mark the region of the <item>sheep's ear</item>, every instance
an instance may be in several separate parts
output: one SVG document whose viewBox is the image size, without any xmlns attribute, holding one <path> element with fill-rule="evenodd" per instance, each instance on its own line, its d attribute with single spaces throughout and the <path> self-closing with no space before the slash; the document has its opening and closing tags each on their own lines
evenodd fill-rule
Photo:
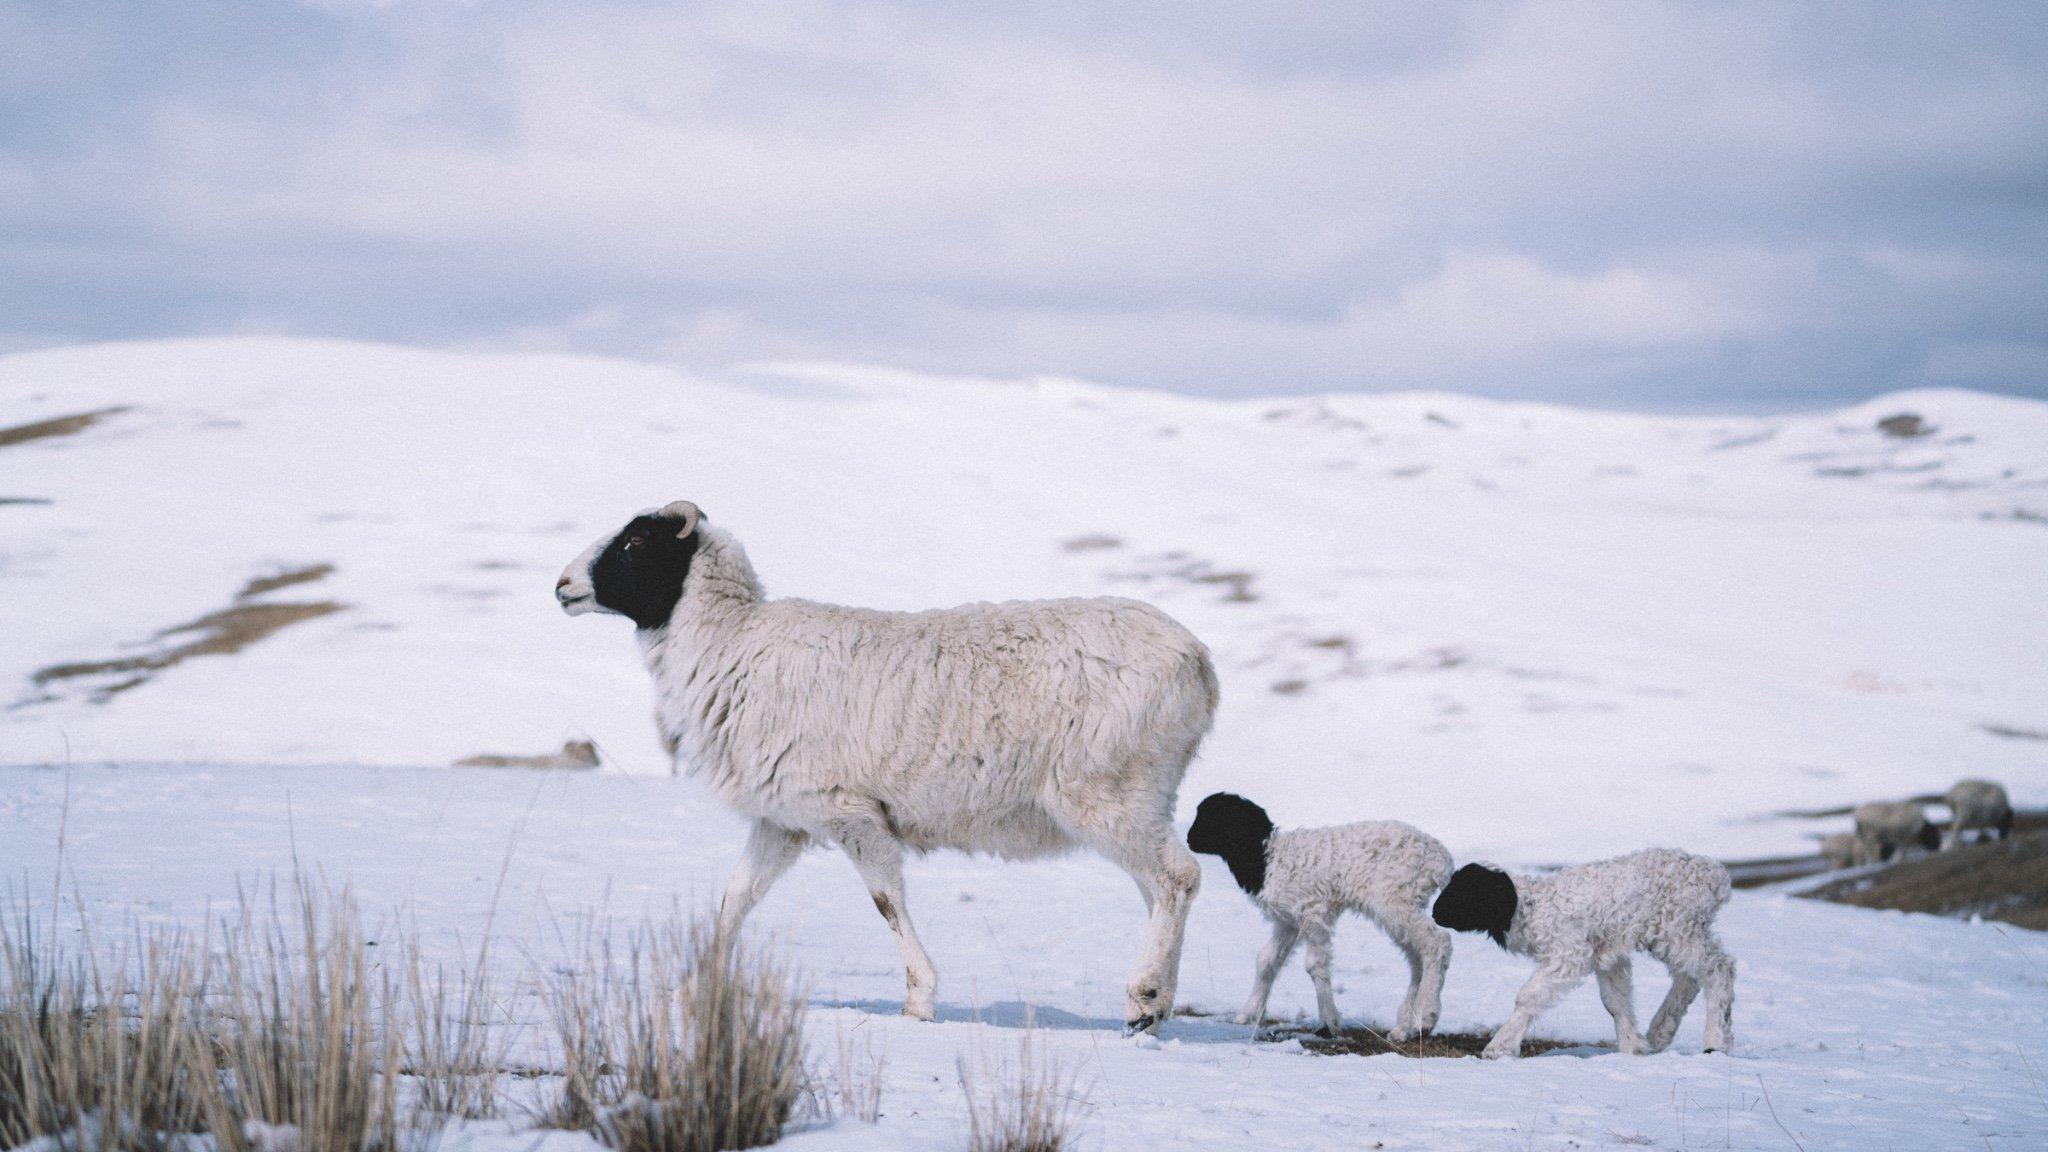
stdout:
<svg viewBox="0 0 2048 1152">
<path fill-rule="evenodd" d="M 676 534 L 677 538 L 686 538 L 696 531 L 703 514 L 697 505 L 688 500 L 672 502 L 662 507 L 656 514 L 659 520 L 682 520 L 681 528 Z"/>
</svg>

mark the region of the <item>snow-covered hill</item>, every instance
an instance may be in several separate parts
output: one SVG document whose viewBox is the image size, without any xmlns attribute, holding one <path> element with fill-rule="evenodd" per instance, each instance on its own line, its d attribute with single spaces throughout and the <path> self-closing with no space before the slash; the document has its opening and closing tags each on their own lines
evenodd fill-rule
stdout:
<svg viewBox="0 0 2048 1152">
<path fill-rule="evenodd" d="M 1574 859 L 1662 841 L 1725 854 L 1801 849 L 1809 828 L 1760 818 L 1771 811 L 1936 789 L 1964 773 L 2004 778 L 2025 803 L 2048 796 L 2048 404 L 1959 392 L 1902 393 L 1834 413 L 1762 418 L 1677 418 L 1588 412 L 1433 394 L 1212 402 L 1058 381 L 939 380 L 820 366 L 761 367 L 710 381 L 647 365 L 584 358 L 476 355 L 274 338 L 92 346 L 0 357 L 0 430 L 84 415 L 0 448 L 0 762 L 173 760 L 440 765 L 473 753 L 540 753 L 587 734 L 619 770 L 666 772 L 648 715 L 650 693 L 622 620 L 564 618 L 550 590 L 567 558 L 643 506 L 689 497 L 743 538 L 771 592 L 907 609 L 976 600 L 1117 591 L 1160 603 L 1213 645 L 1224 682 L 1223 714 L 1185 793 L 1230 786 L 1264 800 L 1283 823 L 1393 814 L 1435 831 L 1463 858 Z"/>
</svg>

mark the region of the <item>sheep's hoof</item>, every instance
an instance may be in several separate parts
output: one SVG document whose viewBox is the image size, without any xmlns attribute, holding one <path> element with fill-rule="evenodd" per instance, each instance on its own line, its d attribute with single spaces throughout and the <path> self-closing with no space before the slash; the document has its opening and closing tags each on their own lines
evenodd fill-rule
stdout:
<svg viewBox="0 0 2048 1152">
<path fill-rule="evenodd" d="M 1396 1044 L 1404 1043 L 1415 1037 L 1414 1033 L 1405 1028 L 1397 1027 L 1388 1033 L 1389 1041 Z"/>
<path fill-rule="evenodd" d="M 926 1022 L 932 1021 L 935 1015 L 933 1005 L 929 1003 L 906 1002 L 902 1010 L 902 1015 L 908 1018 Z"/>
<path fill-rule="evenodd" d="M 1136 1036 L 1154 1030 L 1162 1020 L 1158 1015 L 1145 1015 L 1126 1023 L 1125 1034 L 1128 1037 Z"/>
<path fill-rule="evenodd" d="M 1314 1031 L 1314 1035 L 1324 1039 L 1336 1039 L 1339 1030 L 1331 1025 L 1327 1024 L 1321 1024 Z"/>
<path fill-rule="evenodd" d="M 1481 1058 L 1491 1060 L 1516 1059 L 1519 1055 L 1518 1051 L 1508 1049 L 1504 1047 L 1496 1047 L 1491 1044 L 1481 1052 Z"/>
</svg>

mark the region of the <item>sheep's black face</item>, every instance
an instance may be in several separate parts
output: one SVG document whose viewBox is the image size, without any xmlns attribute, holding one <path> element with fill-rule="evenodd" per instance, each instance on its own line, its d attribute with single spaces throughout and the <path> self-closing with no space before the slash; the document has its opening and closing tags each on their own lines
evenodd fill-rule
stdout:
<svg viewBox="0 0 2048 1152">
<path fill-rule="evenodd" d="M 1260 806 L 1235 794 L 1217 793 L 1204 799 L 1198 806 L 1195 820 L 1186 837 L 1191 851 L 1222 856 L 1240 886 L 1255 897 L 1262 891 L 1266 872 L 1266 845 L 1275 827 Z"/>
<path fill-rule="evenodd" d="M 568 568 L 557 585 L 557 596 L 565 611 L 574 614 L 595 610 L 627 616 L 641 629 L 659 628 L 668 622 L 680 597 L 690 566 L 701 538 L 688 521 L 656 514 L 639 515 L 608 541 L 594 546 Z"/>
<path fill-rule="evenodd" d="M 1939 850 L 1941 837 L 1938 829 L 1933 824 L 1923 824 L 1918 837 L 1918 843 L 1925 851 L 1934 852 Z"/>
<path fill-rule="evenodd" d="M 1434 903 L 1432 917 L 1438 925 L 1456 931 L 1484 931 L 1503 947 L 1518 905 L 1518 896 L 1512 879 L 1502 871 L 1477 864 L 1467 864 L 1458 870 Z"/>
</svg>

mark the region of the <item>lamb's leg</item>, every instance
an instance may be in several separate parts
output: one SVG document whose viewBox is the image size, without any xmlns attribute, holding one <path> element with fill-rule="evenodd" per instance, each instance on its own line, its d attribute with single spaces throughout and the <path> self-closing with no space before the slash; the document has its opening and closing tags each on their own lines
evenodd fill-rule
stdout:
<svg viewBox="0 0 2048 1152">
<path fill-rule="evenodd" d="M 809 842 L 808 834 L 783 828 L 764 820 L 755 823 L 750 833 L 742 859 L 733 872 L 722 900 L 718 922 L 719 933 L 726 939 L 733 939 L 747 915 L 778 879 L 795 862 Z"/>
<path fill-rule="evenodd" d="M 1646 1046 L 1636 1027 L 1633 1008 L 1632 965 L 1628 955 L 1614 957 L 1605 967 L 1596 968 L 1596 978 L 1602 1003 L 1615 1021 L 1617 1051 L 1624 1054 L 1644 1054 Z"/>
<path fill-rule="evenodd" d="M 1690 973 L 1667 963 L 1671 970 L 1671 987 L 1651 1020 L 1647 1038 L 1649 1052 L 1661 1052 L 1670 1045 L 1688 1009 L 1699 991 L 1699 984 Z"/>
<path fill-rule="evenodd" d="M 1732 1008 L 1735 962 L 1710 941 L 1710 951 L 1698 976 L 1705 989 L 1705 1050 L 1711 1052 L 1726 1052 L 1732 1050 Z"/>
<path fill-rule="evenodd" d="M 833 830 L 836 838 L 866 883 L 875 906 L 894 933 L 906 972 L 907 991 L 902 1014 L 927 1022 L 934 1017 L 936 971 L 917 936 L 907 911 L 902 878 L 901 845 L 880 823 Z"/>
<path fill-rule="evenodd" d="M 1252 993 L 1236 1020 L 1241 1024 L 1258 1025 L 1262 1023 L 1273 983 L 1295 948 L 1300 937 L 1300 927 L 1292 921 L 1275 919 L 1272 934 L 1259 956 Z"/>
<path fill-rule="evenodd" d="M 1481 1055 L 1488 1059 L 1514 1058 L 1519 1056 L 1521 1043 L 1533 1021 L 1583 979 L 1591 968 L 1590 957 L 1573 957 L 1545 962 L 1541 965 L 1517 995 L 1515 1011 L 1489 1042 Z"/>
<path fill-rule="evenodd" d="M 1341 1033 L 1341 1018 L 1336 1005 L 1331 983 L 1332 947 L 1332 927 L 1328 916 L 1305 917 L 1302 924 L 1302 933 L 1307 945 L 1307 969 L 1315 989 L 1321 1035 L 1333 1037 Z"/>
<path fill-rule="evenodd" d="M 1389 1038 L 1397 1043 L 1430 1033 L 1439 1019 L 1441 992 L 1452 950 L 1451 934 L 1436 927 L 1420 908 L 1406 909 L 1386 922 L 1387 931 L 1402 951 L 1408 963 L 1411 979 Z"/>
</svg>

